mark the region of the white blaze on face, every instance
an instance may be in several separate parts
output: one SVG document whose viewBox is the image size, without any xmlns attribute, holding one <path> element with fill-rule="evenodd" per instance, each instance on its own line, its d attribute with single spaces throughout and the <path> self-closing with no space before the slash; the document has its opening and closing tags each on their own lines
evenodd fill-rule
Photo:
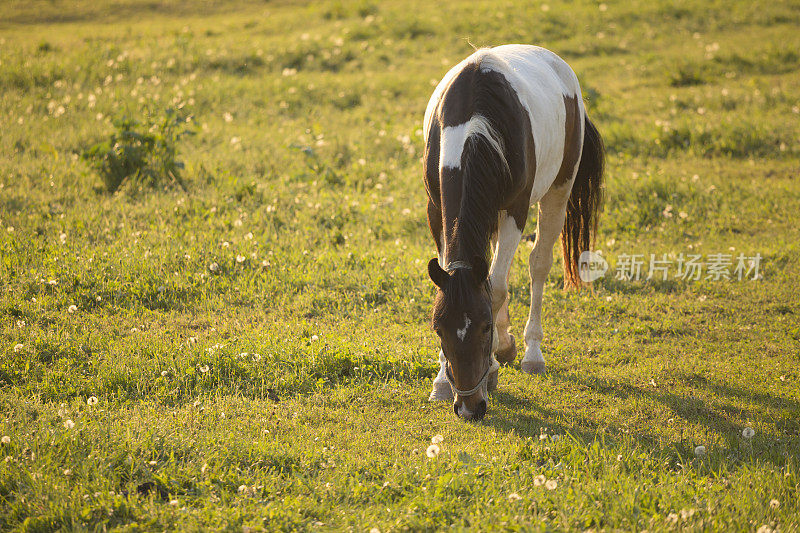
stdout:
<svg viewBox="0 0 800 533">
<path fill-rule="evenodd" d="M 466 336 L 469 327 L 471 323 L 471 321 L 465 312 L 464 316 L 465 322 L 463 328 L 457 329 L 457 335 L 459 339 L 459 340 L 463 342 Z"/>
</svg>

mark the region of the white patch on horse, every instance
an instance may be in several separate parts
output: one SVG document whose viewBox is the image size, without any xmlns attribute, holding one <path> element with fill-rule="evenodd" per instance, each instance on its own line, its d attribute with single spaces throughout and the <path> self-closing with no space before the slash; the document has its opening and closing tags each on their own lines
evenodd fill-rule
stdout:
<svg viewBox="0 0 800 533">
<path fill-rule="evenodd" d="M 464 316 L 465 322 L 463 328 L 457 329 L 456 333 L 459 339 L 459 340 L 463 342 L 466 336 L 468 329 L 471 324 L 471 321 L 465 312 Z"/>
<path fill-rule="evenodd" d="M 489 49 L 481 49 L 473 55 L 483 71 L 491 70 L 503 75 L 528 113 L 535 143 L 536 172 L 531 194 L 530 204 L 536 204 L 550 188 L 557 175 L 563 160 L 565 138 L 564 133 L 566 117 L 563 98 L 577 96 L 582 127 L 585 115 L 579 84 L 576 76 L 570 67 L 554 53 L 543 48 L 524 45 L 504 45 Z M 583 139 L 582 129 L 579 137 Z"/>
<path fill-rule="evenodd" d="M 473 135 L 481 135 L 491 144 L 493 149 L 501 156 L 503 161 L 507 166 L 502 140 L 486 118 L 480 115 L 474 115 L 466 122 L 460 125 L 447 127 L 442 130 L 440 145 L 440 168 L 460 168 L 463 150 L 467 139 Z"/>
</svg>

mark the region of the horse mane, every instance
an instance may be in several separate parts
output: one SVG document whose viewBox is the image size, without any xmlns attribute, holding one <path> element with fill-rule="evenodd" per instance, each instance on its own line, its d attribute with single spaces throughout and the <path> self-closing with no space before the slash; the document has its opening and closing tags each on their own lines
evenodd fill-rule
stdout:
<svg viewBox="0 0 800 533">
<path fill-rule="evenodd" d="M 489 70 L 481 71 L 479 67 L 474 72 L 471 82 L 472 102 L 473 107 L 463 148 L 461 163 L 462 192 L 458 215 L 450 247 L 455 247 L 460 257 L 471 262 L 474 256 L 482 257 L 488 261 L 489 240 L 497 230 L 498 214 L 513 192 L 514 184 L 506 150 L 513 133 L 508 126 L 514 122 L 503 119 L 515 112 L 514 105 L 516 99 L 502 74 Z"/>
</svg>

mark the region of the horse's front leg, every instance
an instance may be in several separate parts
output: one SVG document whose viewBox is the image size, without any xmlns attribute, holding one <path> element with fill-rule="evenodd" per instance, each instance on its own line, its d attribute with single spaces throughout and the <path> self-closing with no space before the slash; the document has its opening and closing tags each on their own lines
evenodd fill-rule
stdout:
<svg viewBox="0 0 800 533">
<path fill-rule="evenodd" d="M 441 349 L 439 355 L 440 368 L 434 380 L 431 392 L 429 396 L 429 401 L 453 401 L 454 397 L 450 384 L 447 380 L 445 372 L 447 361 Z M 440 208 L 436 206 L 430 199 L 427 206 L 427 214 L 430 231 L 436 243 L 440 265 L 443 264 L 444 245 L 443 240 L 442 216 Z"/>
<path fill-rule="evenodd" d="M 560 187 L 549 191 L 540 201 L 537 222 L 537 238 L 533 249 L 530 254 L 529 261 L 531 288 L 530 314 L 525 329 L 526 352 L 521 364 L 521 370 L 529 374 L 545 372 L 545 363 L 541 350 L 541 344 L 543 337 L 543 331 L 541 321 L 541 314 L 544 284 L 553 264 L 553 248 L 563 228 L 566 215 L 566 207 L 571 187 Z"/>
<path fill-rule="evenodd" d="M 493 259 L 489 275 L 492 291 L 492 307 L 495 326 L 494 337 L 497 341 L 495 348 L 496 359 L 502 364 L 511 364 L 516 358 L 516 349 L 514 336 L 509 333 L 510 326 L 508 282 L 508 277 L 515 252 L 521 239 L 522 231 L 513 217 L 502 211 L 498 223 L 498 230 Z"/>
</svg>

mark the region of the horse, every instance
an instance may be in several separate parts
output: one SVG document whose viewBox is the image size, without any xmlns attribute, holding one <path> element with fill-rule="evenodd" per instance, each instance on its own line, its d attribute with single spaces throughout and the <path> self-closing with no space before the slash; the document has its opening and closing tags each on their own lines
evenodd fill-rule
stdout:
<svg viewBox="0 0 800 533">
<path fill-rule="evenodd" d="M 488 394 L 497 388 L 499 364 L 511 365 L 517 356 L 514 336 L 510 334 L 508 274 L 531 207 L 538 203 L 536 240 L 529 258 L 531 292 L 530 311 L 524 333 L 526 347 L 520 370 L 530 374 L 543 373 L 541 309 L 544 284 L 553 262 L 553 246 L 561 234 L 565 287 L 580 287 L 580 255 L 593 244 L 602 196 L 601 187 L 605 156 L 602 138 L 586 113 L 577 76 L 564 60 L 551 51 L 535 46 L 514 44 L 480 49 L 450 69 L 434 90 L 424 114 L 424 181 L 427 194 L 427 219 L 438 253 L 428 264 L 428 274 L 437 289 L 432 312 L 432 327 L 440 339 L 439 368 L 429 400 L 453 400 L 454 413 L 465 420 L 480 420 L 486 415 Z"/>
</svg>

